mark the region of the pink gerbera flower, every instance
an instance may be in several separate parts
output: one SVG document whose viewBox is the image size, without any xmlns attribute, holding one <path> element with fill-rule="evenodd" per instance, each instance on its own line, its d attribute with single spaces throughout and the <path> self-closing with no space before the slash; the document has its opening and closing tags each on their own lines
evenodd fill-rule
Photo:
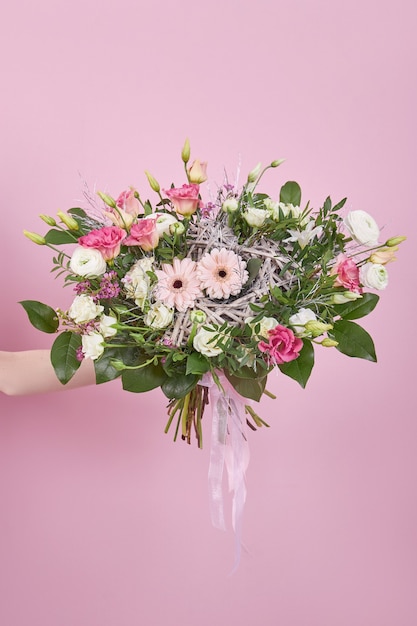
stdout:
<svg viewBox="0 0 417 626">
<path fill-rule="evenodd" d="M 199 281 L 196 270 L 196 263 L 188 258 L 182 260 L 174 259 L 172 265 L 164 264 L 162 266 L 163 270 L 155 270 L 158 280 L 155 290 L 155 297 L 168 306 L 175 307 L 178 311 L 183 312 L 192 306 L 196 298 L 202 295 L 199 285 Z"/>
<path fill-rule="evenodd" d="M 201 288 L 205 290 L 208 296 L 212 298 L 224 299 L 239 293 L 248 278 L 248 273 L 246 270 L 246 262 L 239 256 L 231 250 L 214 248 L 210 253 L 206 253 L 198 263 L 197 272 L 200 282 Z"/>
</svg>

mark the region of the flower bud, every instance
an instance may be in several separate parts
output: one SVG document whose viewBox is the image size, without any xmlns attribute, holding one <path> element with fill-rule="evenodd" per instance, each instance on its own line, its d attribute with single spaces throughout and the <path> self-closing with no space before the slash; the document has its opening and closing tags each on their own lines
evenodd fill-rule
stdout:
<svg viewBox="0 0 417 626">
<path fill-rule="evenodd" d="M 116 201 L 109 195 L 99 191 L 98 190 L 97 194 L 108 206 L 112 208 L 116 208 Z"/>
<path fill-rule="evenodd" d="M 171 235 L 181 235 L 185 232 L 185 228 L 183 224 L 182 223 L 177 221 L 169 225 L 169 231 Z"/>
<path fill-rule="evenodd" d="M 393 247 L 398 245 L 407 239 L 406 238 L 405 236 L 398 236 L 388 239 L 385 244 L 385 245 L 389 247 Z"/>
<path fill-rule="evenodd" d="M 261 163 L 258 163 L 256 167 L 252 170 L 249 172 L 247 180 L 248 183 L 252 183 L 256 181 L 261 171 L 262 166 Z"/>
<path fill-rule="evenodd" d="M 315 337 L 317 337 L 321 335 L 334 327 L 330 324 L 326 324 L 317 320 L 311 320 L 306 322 L 304 326 L 307 332 L 310 333 Z"/>
<path fill-rule="evenodd" d="M 346 292 L 340 293 L 340 292 L 333 294 L 330 300 L 331 304 L 344 304 L 348 302 L 353 301 L 362 297 L 361 294 L 349 291 L 344 291 Z"/>
<path fill-rule="evenodd" d="M 53 217 L 43 214 L 39 215 L 39 216 L 44 222 L 50 226 L 56 226 L 56 221 Z"/>
<path fill-rule="evenodd" d="M 184 163 L 187 164 L 190 158 L 190 145 L 188 137 L 185 141 L 184 145 L 182 150 L 181 157 Z"/>
<path fill-rule="evenodd" d="M 237 210 L 239 206 L 238 201 L 236 198 L 232 197 L 227 199 L 223 202 L 222 206 L 222 210 L 225 212 L 229 213 L 233 213 Z"/>
<path fill-rule="evenodd" d="M 270 167 L 275 168 L 282 164 L 285 160 L 286 159 L 277 159 L 279 160 L 275 160 L 271 163 Z"/>
<path fill-rule="evenodd" d="M 206 315 L 203 311 L 199 310 L 192 310 L 190 313 L 190 319 L 193 324 L 195 323 L 202 324 L 206 321 Z"/>
<path fill-rule="evenodd" d="M 157 193 L 161 192 L 160 191 L 160 186 L 156 179 L 147 171 L 145 171 L 148 181 L 153 191 L 154 191 Z"/>
<path fill-rule="evenodd" d="M 329 338 L 325 338 L 321 343 L 322 346 L 327 347 L 336 347 L 338 344 L 338 342 Z"/>
<path fill-rule="evenodd" d="M 46 245 L 46 241 L 44 237 L 38 234 L 24 230 L 23 232 L 26 237 L 38 245 Z"/>
<path fill-rule="evenodd" d="M 61 221 L 67 226 L 69 230 L 78 230 L 79 228 L 78 222 L 73 218 L 67 214 L 62 212 L 63 211 L 58 211 L 57 214 Z"/>
<path fill-rule="evenodd" d="M 377 250 L 370 255 L 369 260 L 371 263 L 378 264 L 385 264 L 391 261 L 395 261 L 396 259 L 395 254 L 398 250 L 398 246 L 391 247 L 383 247 Z"/>
<path fill-rule="evenodd" d="M 201 162 L 200 160 L 196 159 L 188 170 L 188 179 L 190 183 L 200 184 L 207 180 L 207 162 Z"/>
</svg>

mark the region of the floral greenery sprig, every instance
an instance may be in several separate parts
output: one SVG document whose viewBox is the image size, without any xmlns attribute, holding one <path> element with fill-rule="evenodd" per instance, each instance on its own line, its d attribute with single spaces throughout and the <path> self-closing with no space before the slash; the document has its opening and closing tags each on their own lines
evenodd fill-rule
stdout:
<svg viewBox="0 0 417 626">
<path fill-rule="evenodd" d="M 260 164 L 251 171 L 242 187 L 225 182 L 208 202 L 203 199 L 201 185 L 207 180 L 207 164 L 197 159 L 190 163 L 190 146 L 187 139 L 181 153 L 187 181 L 180 187 L 162 187 L 149 171 L 145 174 L 157 201 L 142 198 L 135 188 L 126 189 L 116 199 L 106 193 L 98 192 L 99 210 L 92 215 L 80 207 L 57 213 L 59 221 L 47 215 L 39 216 L 50 228 L 44 236 L 24 231 L 29 239 L 54 251 L 52 272 L 64 276 L 64 284 L 73 286 L 76 296 L 67 312 L 30 299 L 22 302 L 32 324 L 43 332 L 58 333 L 51 350 L 51 360 L 60 381 L 66 385 L 86 357 L 94 360 L 97 384 L 121 377 L 124 390 L 139 393 L 160 387 L 169 400 L 167 429 L 176 419 L 175 439 L 178 433 L 189 442 L 194 429 L 200 447 L 202 443 L 201 421 L 208 397 L 203 377 L 209 373 L 221 388 L 220 371 L 240 395 L 258 402 L 266 391 L 267 376 L 275 367 L 305 387 L 314 365 L 315 346 L 332 347 L 349 356 L 377 361 L 372 337 L 355 321 L 374 310 L 379 296 L 372 292 L 385 289 L 388 282 L 387 263 L 391 261 L 404 237 L 395 237 L 379 244 L 380 231 L 373 217 L 359 209 L 341 217 L 346 198 L 334 205 L 329 196 L 317 211 L 302 202 L 301 188 L 294 180 L 283 183 L 277 198 L 260 191 L 260 180 L 268 170 L 278 168 L 284 160 L 273 161 L 263 169 Z M 249 425 L 254 428 L 265 424 L 248 402 L 246 408 Z"/>
</svg>

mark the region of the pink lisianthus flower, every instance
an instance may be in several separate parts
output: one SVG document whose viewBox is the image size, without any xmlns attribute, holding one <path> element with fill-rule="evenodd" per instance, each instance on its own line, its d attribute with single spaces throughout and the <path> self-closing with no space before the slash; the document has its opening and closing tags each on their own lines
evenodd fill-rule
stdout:
<svg viewBox="0 0 417 626">
<path fill-rule="evenodd" d="M 173 188 L 163 191 L 171 201 L 177 214 L 188 217 L 195 213 L 199 205 L 200 200 L 199 197 L 199 185 L 194 183 L 190 184 L 185 184 L 180 188 Z"/>
<path fill-rule="evenodd" d="M 343 254 L 339 254 L 335 264 L 331 271 L 330 275 L 337 275 L 334 284 L 336 286 L 341 286 L 353 292 L 359 293 L 361 292 L 359 274 L 359 269 L 354 261 Z"/>
<path fill-rule="evenodd" d="M 142 210 L 142 208 L 139 201 L 135 195 L 135 189 L 130 189 L 122 192 L 118 197 L 116 201 L 116 206 L 123 211 L 136 218 Z"/>
<path fill-rule="evenodd" d="M 93 248 L 98 250 L 102 254 L 104 261 L 109 261 L 115 258 L 120 252 L 121 244 L 127 234 L 123 229 L 117 226 L 107 226 L 102 228 L 90 231 L 87 235 L 80 237 L 79 241 L 79 245 L 86 248 Z"/>
<path fill-rule="evenodd" d="M 149 251 L 156 248 L 159 242 L 159 236 L 156 224 L 156 218 L 154 219 L 142 219 L 137 223 L 132 225 L 129 236 L 125 239 L 124 244 L 128 246 L 140 246 L 145 251 Z"/>
<path fill-rule="evenodd" d="M 269 361 L 275 365 L 281 364 L 297 359 L 303 346 L 303 341 L 295 336 L 292 330 L 281 325 L 277 325 L 272 329 L 268 331 L 268 342 L 262 341 L 258 343 L 258 348 L 261 352 L 265 353 Z"/>
</svg>

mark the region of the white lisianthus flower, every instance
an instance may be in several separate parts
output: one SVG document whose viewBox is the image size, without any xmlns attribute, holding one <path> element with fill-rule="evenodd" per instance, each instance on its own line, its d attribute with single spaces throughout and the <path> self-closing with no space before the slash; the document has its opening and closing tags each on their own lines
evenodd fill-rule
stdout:
<svg viewBox="0 0 417 626">
<path fill-rule="evenodd" d="M 310 220 L 306 225 L 304 229 L 300 230 L 295 230 L 289 229 L 288 231 L 291 236 L 284 241 L 286 242 L 298 242 L 302 250 L 316 237 L 319 239 L 323 230 L 322 226 L 314 227 L 314 220 Z"/>
<path fill-rule="evenodd" d="M 67 314 L 78 324 L 89 322 L 103 313 L 104 307 L 95 303 L 92 297 L 85 294 L 82 294 L 75 297 L 71 306 Z"/>
<path fill-rule="evenodd" d="M 268 212 L 264 209 L 256 208 L 252 207 L 248 207 L 246 211 L 242 213 L 243 217 L 250 226 L 255 227 L 261 227 L 264 223 L 268 217 Z"/>
<path fill-rule="evenodd" d="M 85 248 L 81 246 L 77 246 L 72 255 L 70 262 L 70 268 L 74 274 L 88 278 L 100 276 L 106 272 L 107 267 L 106 262 L 103 258 L 102 254 L 97 250 L 92 248 Z"/>
<path fill-rule="evenodd" d="M 82 336 L 82 349 L 85 358 L 95 360 L 103 354 L 104 350 L 104 337 L 100 333 L 94 332 Z"/>
<path fill-rule="evenodd" d="M 149 294 L 150 284 L 150 278 L 147 273 L 148 271 L 152 271 L 154 259 L 146 257 L 137 261 L 121 280 L 124 284 L 127 297 L 133 299 L 139 308 L 142 310 Z"/>
<path fill-rule="evenodd" d="M 170 235 L 170 229 L 171 225 L 178 223 L 178 221 L 174 215 L 166 213 L 152 213 L 144 217 L 144 219 L 156 219 L 155 226 L 156 224 L 156 230 L 158 234 L 159 238 L 162 238 L 164 233 Z"/>
<path fill-rule="evenodd" d="M 105 338 L 111 337 L 117 334 L 117 329 L 113 326 L 117 321 L 115 317 L 111 315 L 102 315 L 100 322 L 100 331 Z"/>
<path fill-rule="evenodd" d="M 386 288 L 388 284 L 388 273 L 384 265 L 377 263 L 368 262 L 360 267 L 359 274 L 360 281 L 363 286 L 372 289 L 382 290 Z"/>
<path fill-rule="evenodd" d="M 308 336 L 312 334 L 306 330 L 305 325 L 310 321 L 317 321 L 317 316 L 311 309 L 307 308 L 301 308 L 297 313 L 292 315 L 289 319 L 289 323 L 292 327 L 295 333 L 299 337 Z"/>
<path fill-rule="evenodd" d="M 223 351 L 221 347 L 216 346 L 217 341 L 215 340 L 219 339 L 219 334 L 214 328 L 206 331 L 206 328 L 200 328 L 197 332 L 193 340 L 193 346 L 195 350 L 208 357 L 213 357 L 219 355 Z"/>
<path fill-rule="evenodd" d="M 153 303 L 144 318 L 144 323 L 148 326 L 155 329 L 162 329 L 167 327 L 172 321 L 174 313 L 173 309 L 166 306 L 161 302 Z"/>
<path fill-rule="evenodd" d="M 377 224 L 374 219 L 366 212 L 362 210 L 357 210 L 349 212 L 344 221 L 345 225 L 350 234 L 358 243 L 372 245 L 377 244 L 380 232 Z"/>
<path fill-rule="evenodd" d="M 265 338 L 269 338 L 269 331 L 276 327 L 280 323 L 274 318 L 270 317 L 266 317 L 262 318 L 259 322 L 254 323 L 252 320 L 255 318 L 251 317 L 245 319 L 245 323 L 249 325 L 252 330 L 259 325 L 259 331 L 257 334 Z"/>
</svg>

